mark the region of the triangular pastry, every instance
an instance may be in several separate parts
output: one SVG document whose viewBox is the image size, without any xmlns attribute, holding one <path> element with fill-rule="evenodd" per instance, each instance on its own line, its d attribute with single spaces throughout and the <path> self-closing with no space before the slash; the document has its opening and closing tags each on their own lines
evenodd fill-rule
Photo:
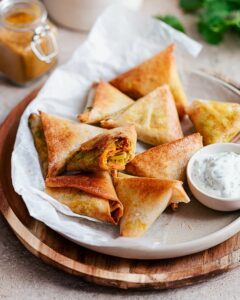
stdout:
<svg viewBox="0 0 240 300">
<path fill-rule="evenodd" d="M 29 115 L 28 124 L 31 131 L 36 149 L 38 153 L 40 165 L 41 165 L 42 172 L 44 179 L 47 175 L 48 167 L 48 157 L 47 146 L 43 130 L 41 119 L 39 114 L 33 113 Z"/>
<path fill-rule="evenodd" d="M 97 123 L 108 116 L 113 114 L 131 105 L 134 101 L 124 94 L 107 82 L 102 81 L 94 84 L 88 96 L 87 106 L 84 112 L 78 115 L 78 118 L 80 122 L 91 124 Z"/>
<path fill-rule="evenodd" d="M 240 104 L 236 103 L 223 102 L 202 100 L 194 100 L 192 104 L 187 108 L 187 112 L 197 131 L 200 132 L 203 137 L 203 141 L 204 145 L 212 144 L 217 143 L 224 143 L 228 142 L 235 141 L 240 132 Z"/>
<path fill-rule="evenodd" d="M 123 170 L 126 164 L 134 158 L 136 145 L 137 136 L 135 128 L 133 125 L 128 125 L 124 127 L 119 127 L 108 131 L 93 138 L 82 144 L 76 152 L 69 161 L 67 165 L 67 171 L 89 171 L 106 170 L 110 171 L 117 170 Z"/>
<path fill-rule="evenodd" d="M 115 206 L 115 202 L 111 201 L 86 193 L 74 188 L 52 188 L 46 187 L 45 192 L 50 195 L 54 199 L 70 208 L 74 213 L 96 219 L 100 221 L 107 222 L 113 224 L 117 224 L 119 219 L 121 215 L 120 212 L 123 209 Z M 117 204 L 121 207 L 121 202 Z"/>
<path fill-rule="evenodd" d="M 124 213 L 120 223 L 120 235 L 126 237 L 141 237 L 166 208 L 173 203 L 183 202 L 187 203 L 190 201 L 182 186 L 182 182 L 173 180 L 165 180 L 149 178 L 126 177 L 122 176 L 114 178 L 114 183 L 119 200 L 122 202 L 124 209 Z"/>
<path fill-rule="evenodd" d="M 128 124 L 134 124 L 138 135 L 138 139 L 148 144 L 157 145 L 172 141 L 183 137 L 183 135 L 176 108 L 173 98 L 168 86 L 166 85 L 157 88 L 149 94 L 138 100 L 133 104 L 122 112 L 111 117 L 105 120 L 101 121 L 101 127 L 110 128 L 121 126 Z"/>
<path fill-rule="evenodd" d="M 93 218 L 106 222 L 117 224 L 123 213 L 123 207 L 117 196 L 113 186 L 111 178 L 108 172 L 97 172 L 95 173 L 82 175 L 60 176 L 46 179 L 46 192 L 61 203 L 69 207 L 74 212 L 80 215 L 84 215 Z"/>
<path fill-rule="evenodd" d="M 185 108 L 187 104 L 187 99 L 182 86 L 177 70 L 173 53 L 175 47 L 176 46 L 172 44 L 164 50 L 159 53 L 151 58 L 145 61 L 141 64 L 126 72 L 118 76 L 114 79 L 110 81 L 111 84 L 124 93 L 133 99 L 137 99 L 146 95 L 155 89 L 159 86 L 163 84 L 168 84 L 174 97 L 179 115 L 181 118 L 185 113 Z"/>
<path fill-rule="evenodd" d="M 51 187 L 59 188 L 61 187 L 76 188 L 85 192 L 91 194 L 95 196 L 100 197 L 111 200 L 117 200 L 116 192 L 115 191 L 110 174 L 105 171 L 97 171 L 99 172 L 94 172 L 81 174 L 69 175 L 58 176 L 56 177 L 46 178 L 46 186 Z"/>
<path fill-rule="evenodd" d="M 126 166 L 126 172 L 136 176 L 157 178 L 166 179 L 179 180 L 184 181 L 185 179 L 186 167 L 189 160 L 194 153 L 199 150 L 203 146 L 202 142 L 202 138 L 199 133 L 195 133 L 178 140 L 168 143 L 151 148 L 142 153 L 136 155 L 134 159 Z"/>
<path fill-rule="evenodd" d="M 61 173 L 64 169 L 65 165 L 67 161 L 70 157 L 80 146 L 83 143 L 97 135 L 106 131 L 97 127 L 85 124 L 81 124 L 62 118 L 42 112 L 40 112 L 40 115 L 42 123 L 44 134 L 46 140 L 48 152 L 48 171 L 47 176 L 52 177 L 57 175 Z"/>
<path fill-rule="evenodd" d="M 61 203 L 69 207 L 73 212 L 113 224 L 117 224 L 123 213 L 123 207 L 117 196 L 113 186 L 111 178 L 108 172 L 95 172 L 97 173 L 52 177 L 47 177 L 45 191 L 51 196 Z M 29 118 L 29 124 L 33 137 L 36 149 L 37 150 L 44 177 L 46 177 L 48 164 L 47 147 L 40 117 L 38 114 L 31 114 Z"/>
</svg>

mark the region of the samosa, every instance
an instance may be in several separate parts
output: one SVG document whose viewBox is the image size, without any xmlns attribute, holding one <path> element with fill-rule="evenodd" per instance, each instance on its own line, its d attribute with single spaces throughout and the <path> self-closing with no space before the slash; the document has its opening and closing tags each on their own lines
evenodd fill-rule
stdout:
<svg viewBox="0 0 240 300">
<path fill-rule="evenodd" d="M 159 86 L 164 84 L 168 84 L 174 97 L 180 118 L 185 114 L 185 107 L 187 106 L 188 102 L 179 77 L 173 53 L 175 47 L 174 43 L 162 51 L 151 58 L 145 61 L 139 65 L 122 74 L 118 76 L 114 79 L 110 81 L 111 84 L 124 93 L 133 99 L 137 99 L 142 97 L 146 95 L 155 89 Z"/>
<path fill-rule="evenodd" d="M 114 183 L 119 200 L 122 202 L 124 209 L 124 213 L 120 223 L 120 235 L 126 237 L 142 237 L 144 234 L 167 207 L 168 205 L 175 204 L 182 202 L 188 203 L 190 201 L 182 186 L 182 182 L 174 180 L 165 180 L 150 178 L 143 178 L 123 176 L 114 178 Z"/>
<path fill-rule="evenodd" d="M 33 113 L 29 115 L 28 124 L 32 134 L 36 150 L 37 150 L 41 167 L 42 172 L 44 179 L 47 175 L 48 169 L 48 155 L 47 146 L 43 130 L 41 119 L 39 114 Z"/>
<path fill-rule="evenodd" d="M 97 219 L 106 222 L 117 224 L 123 213 L 123 207 L 117 196 L 113 186 L 112 180 L 108 172 L 97 172 L 93 173 L 74 175 L 69 175 L 54 177 L 47 177 L 46 180 L 46 185 L 45 192 L 61 203 L 69 207 L 75 213 Z M 47 146 L 41 123 L 40 115 L 35 114 L 31 114 L 29 118 L 29 125 L 31 129 L 36 149 L 37 150 L 44 177 L 46 177 L 47 171 L 48 164 L 47 151 Z"/>
<path fill-rule="evenodd" d="M 86 109 L 83 113 L 78 115 L 79 121 L 84 123 L 93 124 L 97 123 L 103 119 L 131 105 L 134 101 L 126 95 L 124 94 L 107 82 L 102 81 L 98 83 L 95 83 L 89 93 L 88 98 Z"/>
<path fill-rule="evenodd" d="M 136 128 L 138 139 L 146 143 L 153 145 L 157 145 L 172 141 L 183 137 L 182 131 L 174 100 L 168 85 L 164 85 L 159 87 L 144 97 L 140 99 L 120 113 L 110 117 L 108 119 L 101 121 L 101 127 L 110 128 L 127 125 L 128 124 L 134 124 Z"/>
<path fill-rule="evenodd" d="M 179 180 L 184 181 L 185 179 L 186 167 L 189 160 L 194 153 L 199 150 L 203 146 L 202 142 L 202 138 L 199 133 L 195 133 L 178 140 L 151 148 L 142 153 L 136 155 L 134 159 L 126 166 L 126 172 L 137 176 L 157 178 L 166 179 Z"/>
<path fill-rule="evenodd" d="M 77 175 L 61 176 L 46 179 L 46 187 L 45 192 L 61 203 L 69 207 L 75 214 L 83 215 L 113 224 L 117 224 L 123 213 L 123 206 L 117 196 L 113 186 L 111 177 L 108 172 L 103 171 L 93 173 Z"/>
<path fill-rule="evenodd" d="M 203 141 L 204 145 L 212 144 L 217 143 L 223 143 L 232 142 L 238 140 L 240 131 L 240 104 L 236 103 L 222 102 L 216 101 L 198 100 L 194 100 L 191 105 L 187 108 L 187 112 L 197 131 L 200 132 L 203 137 Z"/>
<path fill-rule="evenodd" d="M 64 170 L 66 163 L 73 153 L 79 148 L 81 144 L 101 133 L 105 132 L 104 129 L 89 125 L 85 124 L 79 124 L 79 123 L 42 112 L 40 112 L 40 116 L 43 130 L 47 146 L 48 158 L 48 169 L 47 176 L 50 177 L 56 176 Z"/>
</svg>

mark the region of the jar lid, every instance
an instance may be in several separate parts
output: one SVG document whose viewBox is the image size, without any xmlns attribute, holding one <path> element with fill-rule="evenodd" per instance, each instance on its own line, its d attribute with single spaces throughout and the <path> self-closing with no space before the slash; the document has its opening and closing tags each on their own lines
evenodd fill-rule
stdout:
<svg viewBox="0 0 240 300">
<path fill-rule="evenodd" d="M 20 31 L 26 31 L 34 29 L 41 23 L 45 22 L 47 18 L 47 12 L 43 4 L 37 0 L 4 0 L 0 2 L 0 22 L 3 26 L 13 30 Z"/>
</svg>

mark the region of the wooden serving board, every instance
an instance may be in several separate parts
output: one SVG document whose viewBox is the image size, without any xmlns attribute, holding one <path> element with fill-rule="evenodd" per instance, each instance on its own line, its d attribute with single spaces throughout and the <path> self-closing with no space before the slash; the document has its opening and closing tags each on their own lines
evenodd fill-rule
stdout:
<svg viewBox="0 0 240 300">
<path fill-rule="evenodd" d="M 64 238 L 40 222 L 30 217 L 22 198 L 14 192 L 11 180 L 11 155 L 20 118 L 25 108 L 30 101 L 34 99 L 39 90 L 35 90 L 18 105 L 12 111 L 5 120 L 0 129 L 0 209 L 4 217 L 19 239 L 27 249 L 47 263 L 57 267 L 67 272 L 78 276 L 87 281 L 102 285 L 116 287 L 124 289 L 142 288 L 150 288 L 159 289 L 180 287 L 198 282 L 217 274 L 224 272 L 233 268 L 240 264 L 240 233 L 223 243 L 208 250 L 192 255 L 175 259 L 159 260 L 138 260 L 118 258 L 97 253 L 77 245 Z"/>
</svg>

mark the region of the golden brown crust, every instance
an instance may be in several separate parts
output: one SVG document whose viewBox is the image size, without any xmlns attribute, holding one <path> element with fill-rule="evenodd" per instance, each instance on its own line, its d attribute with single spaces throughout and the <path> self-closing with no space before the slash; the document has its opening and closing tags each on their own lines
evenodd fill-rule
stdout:
<svg viewBox="0 0 240 300">
<path fill-rule="evenodd" d="M 112 181 L 111 177 L 109 173 L 105 171 L 98 171 L 100 172 L 89 173 L 87 174 L 69 175 L 47 178 L 45 183 L 47 187 L 53 187 L 57 188 L 62 187 L 75 188 L 98 197 L 103 198 L 108 200 L 119 201 L 116 194 Z"/>
<path fill-rule="evenodd" d="M 48 172 L 47 177 L 52 177 L 57 175 L 63 171 L 67 161 L 74 152 L 77 151 L 81 144 L 87 140 L 103 132 L 103 129 L 89 125 L 85 124 L 81 124 L 62 118 L 42 112 L 40 112 L 40 115 L 46 140 L 48 151 Z"/>
<path fill-rule="evenodd" d="M 157 88 L 149 94 L 137 101 L 122 112 L 103 121 L 100 124 L 104 127 L 109 128 L 121 126 L 128 124 L 134 124 L 136 128 L 139 140 L 153 145 L 157 145 L 172 141 L 183 137 L 182 131 L 174 100 L 168 85 L 164 85 Z"/>
<path fill-rule="evenodd" d="M 47 174 L 48 166 L 48 157 L 47 146 L 43 130 L 41 119 L 39 115 L 35 113 L 31 113 L 28 119 L 28 124 L 32 134 L 34 142 L 35 147 L 37 151 L 42 171 L 43 177 L 45 178 Z"/>
<path fill-rule="evenodd" d="M 109 201 L 105 199 L 97 197 L 87 193 L 83 192 L 78 189 L 74 188 L 54 188 L 46 187 L 45 192 L 61 203 L 67 206 L 74 212 L 80 215 L 84 215 L 101 221 L 106 222 L 113 224 L 117 224 L 123 213 L 123 207 L 121 203 L 116 201 Z"/>
<path fill-rule="evenodd" d="M 114 183 L 117 194 L 124 207 L 124 214 L 120 223 L 120 235 L 127 237 L 139 237 L 143 235 L 166 208 L 167 206 L 171 204 L 173 199 L 174 203 L 179 202 L 184 202 L 186 203 L 190 201 L 186 193 L 180 190 L 183 190 L 181 181 L 169 180 L 163 180 L 151 178 L 121 177 L 123 176 L 114 178 Z M 181 192 L 183 196 L 180 196 Z"/>
<path fill-rule="evenodd" d="M 101 81 L 93 86 L 89 96 L 93 96 L 92 103 L 88 103 L 86 108 L 83 113 L 78 115 L 78 118 L 80 122 L 91 124 L 97 123 L 108 116 L 117 112 L 131 105 L 134 101 L 107 82 Z"/>
<path fill-rule="evenodd" d="M 193 134 L 178 140 L 151 148 L 140 154 L 136 155 L 134 159 L 126 166 L 126 172 L 137 176 L 179 180 L 184 181 L 185 177 L 186 167 L 188 162 L 192 155 L 202 147 L 202 136 L 198 133 Z"/>
<path fill-rule="evenodd" d="M 120 75 L 114 79 L 110 81 L 111 84 L 121 91 L 126 94 L 133 99 L 137 99 L 146 95 L 162 84 L 168 84 L 174 97 L 180 118 L 185 114 L 185 108 L 187 104 L 187 99 L 185 94 L 180 80 L 178 74 L 173 53 L 175 47 L 176 46 L 172 44 L 164 50 L 159 53 L 141 64 L 130 70 Z"/>
<path fill-rule="evenodd" d="M 187 112 L 197 131 L 200 132 L 203 137 L 204 146 L 205 145 L 216 143 L 224 143 L 232 141 L 239 134 L 240 130 L 240 104 L 236 103 L 223 102 L 202 100 L 194 100 L 191 105 L 187 108 Z"/>
</svg>

